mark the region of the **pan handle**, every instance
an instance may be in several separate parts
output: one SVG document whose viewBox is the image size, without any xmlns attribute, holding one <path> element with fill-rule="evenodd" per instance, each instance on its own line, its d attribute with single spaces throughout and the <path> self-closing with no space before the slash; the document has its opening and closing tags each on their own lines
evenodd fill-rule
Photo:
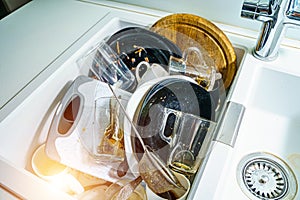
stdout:
<svg viewBox="0 0 300 200">
<path fill-rule="evenodd" d="M 79 86 L 86 82 L 92 81 L 93 80 L 85 76 L 79 76 L 72 83 L 62 99 L 59 104 L 55 112 L 49 129 L 48 134 L 46 145 L 46 152 L 51 158 L 55 160 L 60 161 L 60 157 L 56 149 L 55 142 L 57 138 L 62 137 L 66 137 L 72 134 L 72 133 L 78 124 L 82 114 L 85 100 L 82 94 L 78 90 Z"/>
<path fill-rule="evenodd" d="M 57 136 L 67 136 L 71 134 L 76 126 L 77 126 L 79 120 L 82 113 L 84 102 L 84 98 L 82 94 L 78 91 L 78 85 L 81 85 L 77 82 L 81 82 L 76 79 L 70 87 L 65 95 L 61 101 L 55 113 L 51 127 L 50 132 L 54 132 Z"/>
</svg>

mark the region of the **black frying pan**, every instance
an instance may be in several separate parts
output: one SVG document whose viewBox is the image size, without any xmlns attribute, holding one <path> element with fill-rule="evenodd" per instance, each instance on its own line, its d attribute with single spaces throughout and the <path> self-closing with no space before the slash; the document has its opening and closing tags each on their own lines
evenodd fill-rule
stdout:
<svg viewBox="0 0 300 200">
<path fill-rule="evenodd" d="M 164 107 L 192 114 L 213 121 L 215 116 L 213 102 L 211 98 L 211 94 L 198 85 L 187 80 L 175 78 L 169 78 L 156 84 L 148 90 L 137 109 L 134 116 L 133 121 L 136 125 L 139 132 L 144 141 L 145 145 L 147 145 L 160 156 L 162 160 L 167 161 L 169 154 L 169 144 L 160 137 L 159 133 L 162 122 L 163 114 L 160 108 Z M 133 152 L 135 152 L 138 158 L 143 153 L 139 141 L 133 137 L 132 142 Z M 166 130 L 172 130 L 175 119 L 169 119 L 166 125 Z"/>
<path fill-rule="evenodd" d="M 168 39 L 158 34 L 144 28 L 136 27 L 128 27 L 130 28 L 125 28 L 115 33 L 107 40 L 107 44 L 117 53 L 130 70 L 134 71 L 136 67 L 141 61 L 145 61 L 150 63 L 154 63 L 161 64 L 168 72 L 168 67 L 169 59 L 171 55 L 176 57 L 181 58 L 182 54 L 181 50 L 172 42 Z M 143 70 L 140 71 L 143 73 Z"/>
</svg>

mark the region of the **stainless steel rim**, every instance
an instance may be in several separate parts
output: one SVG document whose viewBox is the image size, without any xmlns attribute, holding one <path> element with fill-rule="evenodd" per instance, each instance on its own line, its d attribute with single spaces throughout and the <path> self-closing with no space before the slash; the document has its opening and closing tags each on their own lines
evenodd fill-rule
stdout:
<svg viewBox="0 0 300 200">
<path fill-rule="evenodd" d="M 295 177 L 293 173 L 286 163 L 285 164 L 282 160 L 275 156 L 267 153 L 258 152 L 245 156 L 240 162 L 238 166 L 237 175 L 237 179 L 241 188 L 246 195 L 251 199 L 256 200 L 260 199 L 265 200 L 269 200 L 292 199 L 296 195 L 297 189 L 297 183 Z"/>
</svg>

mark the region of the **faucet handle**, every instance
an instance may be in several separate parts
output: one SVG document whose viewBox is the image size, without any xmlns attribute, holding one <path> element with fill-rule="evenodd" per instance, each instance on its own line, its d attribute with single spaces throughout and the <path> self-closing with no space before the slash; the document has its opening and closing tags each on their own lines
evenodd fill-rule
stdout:
<svg viewBox="0 0 300 200">
<path fill-rule="evenodd" d="M 277 18 L 277 16 L 278 12 L 277 12 L 282 0 L 245 0 L 242 7 L 241 16 L 245 18 L 252 19 L 253 19 L 264 22 L 273 20 Z"/>
<path fill-rule="evenodd" d="M 245 18 L 251 19 L 255 19 L 256 14 L 257 6 L 260 0 L 245 0 L 243 3 L 242 7 L 241 16 Z"/>
</svg>

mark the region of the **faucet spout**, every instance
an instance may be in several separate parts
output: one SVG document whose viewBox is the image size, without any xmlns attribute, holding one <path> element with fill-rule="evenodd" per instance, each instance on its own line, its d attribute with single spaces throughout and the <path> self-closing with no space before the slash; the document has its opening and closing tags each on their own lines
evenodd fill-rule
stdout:
<svg viewBox="0 0 300 200">
<path fill-rule="evenodd" d="M 244 0 L 241 15 L 242 17 L 263 22 L 262 23 L 261 30 L 257 42 L 256 46 L 253 52 L 254 56 L 262 60 L 274 60 L 277 56 L 280 43 L 288 27 L 300 27 L 300 0 Z"/>
</svg>

